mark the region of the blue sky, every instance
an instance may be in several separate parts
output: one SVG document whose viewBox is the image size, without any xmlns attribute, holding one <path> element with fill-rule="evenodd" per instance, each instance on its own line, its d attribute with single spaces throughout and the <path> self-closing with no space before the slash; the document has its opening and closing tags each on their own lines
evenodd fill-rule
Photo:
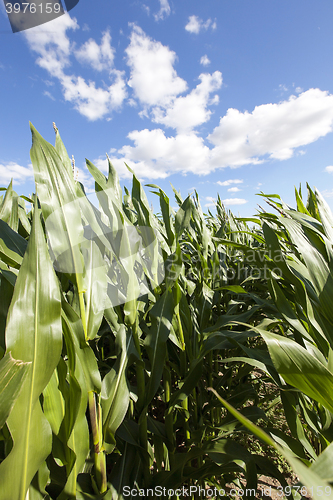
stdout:
<svg viewBox="0 0 333 500">
<path fill-rule="evenodd" d="M 0 7 L 0 84 L 1 88 L 0 151 L 0 186 L 6 186 L 13 177 L 15 190 L 22 195 L 35 191 L 29 154 L 31 143 L 29 120 L 48 141 L 55 142 L 52 121 L 56 123 L 69 154 L 74 155 L 79 178 L 90 194 L 95 186 L 85 167 L 86 157 L 106 173 L 106 152 L 111 157 L 124 185 L 131 187 L 131 178 L 123 162 L 128 163 L 144 183 L 157 183 L 173 199 L 170 182 L 185 196 L 197 189 L 203 208 L 212 208 L 218 192 L 228 208 L 238 215 L 251 217 L 262 200 L 256 193 L 278 193 L 284 201 L 294 206 L 294 186 L 308 182 L 319 189 L 333 209 L 333 151 L 332 147 L 333 113 L 333 5 L 331 1 L 289 0 L 125 0 L 121 2 L 80 0 L 77 6 L 63 16 L 39 27 L 13 34 L 2 3 Z M 148 195 L 157 211 L 158 203 L 155 195 Z"/>
</svg>

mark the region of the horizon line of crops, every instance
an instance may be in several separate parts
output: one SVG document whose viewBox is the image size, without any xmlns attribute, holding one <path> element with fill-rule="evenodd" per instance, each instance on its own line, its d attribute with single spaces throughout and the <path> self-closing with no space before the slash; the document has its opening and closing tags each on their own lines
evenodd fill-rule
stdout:
<svg viewBox="0 0 333 500">
<path fill-rule="evenodd" d="M 333 354 L 333 313 L 331 305 L 333 294 L 333 216 L 320 194 L 307 186 L 308 198 L 304 204 L 301 189 L 295 190 L 297 210 L 285 205 L 278 195 L 263 195 L 278 214 L 262 211 L 250 219 L 235 218 L 217 197 L 216 215 L 202 211 L 197 193 L 184 199 L 173 187 L 178 210 L 174 211 L 166 194 L 157 185 L 148 185 L 159 199 L 161 212 L 155 215 L 134 172 L 131 195 L 126 186 L 122 194 L 117 174 L 110 161 L 107 179 L 88 159 L 87 166 L 94 179 L 99 210 L 90 203 L 81 184 L 74 179 L 72 165 L 57 129 L 55 147 L 45 141 L 31 124 L 32 142 L 31 154 L 37 194 L 30 198 L 16 195 L 10 183 L 0 201 L 0 500 L 71 499 L 124 499 L 123 487 L 152 488 L 158 485 L 172 490 L 184 484 L 225 489 L 230 482 L 256 491 L 258 474 L 277 478 L 284 488 L 288 484 L 276 462 L 244 446 L 244 436 L 256 436 L 283 455 L 307 489 L 313 487 L 313 498 L 320 499 L 320 488 L 330 488 L 333 481 Z M 280 410 L 288 430 L 287 434 L 268 416 L 272 407 Z M 274 388 L 274 401 L 262 397 L 261 389 L 268 384 Z M 25 201 L 32 204 L 28 213 Z"/>
</svg>

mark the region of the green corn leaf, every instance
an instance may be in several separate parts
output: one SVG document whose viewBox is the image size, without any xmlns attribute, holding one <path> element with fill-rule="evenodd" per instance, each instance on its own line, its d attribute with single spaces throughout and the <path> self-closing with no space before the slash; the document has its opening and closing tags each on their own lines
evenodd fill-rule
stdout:
<svg viewBox="0 0 333 500">
<path fill-rule="evenodd" d="M 331 491 L 329 484 L 315 471 L 313 471 L 311 467 L 309 468 L 300 461 L 286 448 L 279 445 L 263 430 L 257 426 L 238 411 L 226 401 L 212 388 L 208 388 L 226 408 L 233 415 L 247 428 L 255 435 L 265 443 L 275 448 L 289 463 L 292 467 L 294 471 L 299 477 L 301 482 L 311 491 L 313 491 L 313 500 L 321 500 L 322 496 L 320 493 L 326 486 Z"/>
<path fill-rule="evenodd" d="M 185 229 L 189 227 L 190 222 L 192 213 L 194 209 L 194 205 L 192 200 L 189 195 L 182 204 L 178 210 L 175 217 L 175 231 L 178 238 L 181 236 Z"/>
<path fill-rule="evenodd" d="M 55 145 L 55 149 L 60 157 L 63 165 L 66 169 L 68 174 L 73 176 L 74 174 L 72 164 L 67 152 L 66 148 L 64 145 L 57 127 L 56 127 L 54 123 L 54 127 L 56 135 Z"/>
<path fill-rule="evenodd" d="M 84 268 L 82 255 L 80 251 L 80 244 L 83 239 L 83 228 L 80 211 L 77 202 L 77 190 L 72 176 L 62 162 L 61 158 L 53 146 L 43 139 L 34 127 L 30 124 L 32 135 L 32 146 L 30 154 L 34 170 L 35 180 L 38 190 L 38 194 L 44 219 L 49 231 L 49 236 L 53 252 L 57 258 L 61 256 L 60 268 L 70 273 L 75 273 L 78 288 L 81 299 L 84 291 L 83 276 Z M 85 321 L 83 317 L 84 328 L 86 328 Z M 54 214 L 52 218 L 47 219 Z"/>
<path fill-rule="evenodd" d="M 8 314 L 6 332 L 6 346 L 14 358 L 31 363 L 31 368 L 26 378 L 21 392 L 15 403 L 7 422 L 8 427 L 14 442 L 13 449 L 0 466 L 0 479 L 2 500 L 24 500 L 31 481 L 39 468 L 51 451 L 52 441 L 51 428 L 41 409 L 39 397 L 49 381 L 59 361 L 62 347 L 61 308 L 59 285 L 49 257 L 44 233 L 42 229 L 39 210 L 35 210 L 31 235 L 16 282 L 13 298 Z"/>
<path fill-rule="evenodd" d="M 174 303 L 172 289 L 167 289 L 150 311 L 151 323 L 151 327 L 146 337 L 145 342 L 151 365 L 151 372 L 146 389 L 146 394 L 145 407 L 149 404 L 159 386 L 164 366 L 166 351 L 166 343 L 170 333 L 172 321 L 172 317 L 174 312 Z"/>
<path fill-rule="evenodd" d="M 331 211 L 327 203 L 323 197 L 317 189 L 315 189 L 315 193 L 317 204 L 317 206 L 321 222 L 327 237 L 332 243 L 333 240 L 333 216 Z"/>
<path fill-rule="evenodd" d="M 0 360 L 0 430 L 5 423 L 16 400 L 20 393 L 24 381 L 30 367 L 30 363 L 26 363 L 13 359 L 10 352 L 9 352 Z"/>
<path fill-rule="evenodd" d="M 310 470 L 315 473 L 325 481 L 332 483 L 333 481 L 333 441 L 318 457 L 312 465 L 311 464 Z"/>
<path fill-rule="evenodd" d="M 81 245 L 81 251 L 84 258 L 85 266 L 85 272 L 84 276 L 86 291 L 84 295 L 85 299 L 86 322 L 87 328 L 87 336 L 89 340 L 94 339 L 98 331 L 102 321 L 107 291 L 107 269 L 99 248 L 93 240 L 86 240 Z"/>
<path fill-rule="evenodd" d="M 75 182 L 68 166 L 64 165 L 61 157 L 53 146 L 43 139 L 31 124 L 32 139 L 31 158 L 42 211 L 47 229 L 49 239 L 59 270 L 69 274 L 75 274 L 76 283 L 78 288 L 81 317 L 86 339 L 94 337 L 101 321 L 106 289 L 106 278 L 100 271 L 100 260 L 97 264 L 93 258 L 91 247 L 86 254 L 86 263 L 81 249 L 83 244 L 95 248 L 96 244 L 93 240 L 95 235 L 100 239 L 102 245 L 110 246 L 108 240 L 104 235 L 105 229 L 98 212 L 90 203 L 81 189 Z M 89 229 L 93 234 L 86 238 L 83 227 L 83 221 L 90 225 Z M 97 298 L 92 289 L 97 281 L 102 285 Z M 93 319 L 92 311 L 96 312 L 96 302 L 100 303 L 99 314 Z M 65 155 L 63 149 L 59 145 L 60 154 Z M 92 328 L 91 333 L 87 328 Z"/>
<path fill-rule="evenodd" d="M 271 279 L 272 298 L 273 298 L 280 312 L 287 322 L 305 338 L 311 341 L 313 340 L 310 335 L 301 322 L 297 316 L 283 292 L 278 284 L 275 280 Z"/>
<path fill-rule="evenodd" d="M 12 180 L 8 187 L 3 201 L 0 207 L 0 219 L 8 224 L 13 230 L 17 232 L 18 228 L 19 220 L 18 212 L 19 204 L 19 198 L 17 194 L 12 188 Z"/>
<path fill-rule="evenodd" d="M 173 211 L 170 205 L 169 199 L 161 188 L 159 190 L 160 205 L 163 218 L 164 225 L 167 237 L 168 244 L 171 249 L 175 238 L 172 217 L 172 213 Z"/>
<path fill-rule="evenodd" d="M 266 343 L 273 362 L 276 369 L 286 382 L 320 403 L 330 411 L 333 412 L 333 375 L 324 364 L 323 364 L 314 356 L 296 342 L 288 338 L 284 337 L 259 329 L 254 328 L 259 331 Z"/>
<path fill-rule="evenodd" d="M 4 266 L 0 264 L 0 294 L 1 298 L 0 305 L 0 358 L 5 350 L 5 330 L 8 312 L 8 311 L 12 298 L 16 279 L 16 275 L 11 271 L 10 271 Z"/>
<path fill-rule="evenodd" d="M 130 394 L 126 378 L 126 372 L 129 356 L 133 349 L 133 340 L 131 335 L 126 334 L 126 330 L 123 324 L 118 331 L 116 339 L 118 350 L 118 357 L 116 363 L 103 379 L 101 393 L 101 402 L 103 418 L 103 430 L 104 444 L 109 454 L 115 446 L 115 433 L 125 417 L 129 403 L 129 398 Z"/>
<path fill-rule="evenodd" d="M 8 265 L 17 269 L 19 269 L 27 246 L 27 241 L 10 227 L 6 222 L 0 220 L 0 258 Z"/>
</svg>

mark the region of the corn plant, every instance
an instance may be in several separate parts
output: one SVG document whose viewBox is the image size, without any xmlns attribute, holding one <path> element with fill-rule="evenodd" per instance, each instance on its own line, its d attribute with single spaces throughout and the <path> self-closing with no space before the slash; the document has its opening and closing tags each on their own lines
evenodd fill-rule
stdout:
<svg viewBox="0 0 333 500">
<path fill-rule="evenodd" d="M 153 213 L 142 185 L 133 171 L 132 191 L 120 187 L 117 173 L 108 159 L 108 178 L 87 159 L 87 167 L 94 179 L 99 208 L 88 200 L 83 185 L 74 179 L 73 166 L 56 127 L 55 147 L 45 141 L 31 124 L 32 138 L 31 156 L 37 192 L 29 198 L 16 195 L 10 183 L 0 204 L 0 429 L 0 500 L 53 499 L 121 499 L 136 496 L 131 490 L 165 488 L 165 498 L 175 496 L 167 492 L 183 486 L 216 487 L 219 491 L 242 476 L 251 498 L 255 496 L 258 474 L 272 475 L 284 486 L 288 485 L 278 466 L 240 444 L 238 434 L 259 433 L 255 423 L 265 420 L 252 370 L 260 370 L 275 383 L 294 439 L 284 439 L 278 429 L 267 428 L 259 437 L 303 461 L 303 467 L 318 475 L 321 461 L 327 461 L 331 440 L 331 312 L 329 306 L 332 220 L 319 195 L 312 193 L 306 209 L 298 192 L 296 211 L 268 196 L 282 217 L 263 212 L 249 221 L 236 219 L 217 198 L 216 215 L 203 213 L 197 192 L 184 198 L 173 188 L 178 208 L 175 212 L 165 192 L 154 184 L 147 185 L 159 199 L 160 213 Z M 294 370 L 304 360 L 307 376 Z M 321 265 L 319 276 L 309 268 Z M 318 390 L 324 379 L 327 392 Z"/>
</svg>

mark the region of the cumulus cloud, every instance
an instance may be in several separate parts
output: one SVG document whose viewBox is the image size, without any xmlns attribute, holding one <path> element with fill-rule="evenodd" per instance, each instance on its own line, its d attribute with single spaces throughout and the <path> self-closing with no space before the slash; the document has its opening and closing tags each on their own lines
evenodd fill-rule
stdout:
<svg viewBox="0 0 333 500">
<path fill-rule="evenodd" d="M 50 75 L 57 78 L 61 78 L 66 67 L 70 66 L 70 56 L 73 49 L 73 45 L 67 35 L 67 30 L 77 30 L 79 27 L 75 18 L 72 19 L 68 13 L 64 14 L 50 23 L 46 23 L 24 32 L 24 35 L 31 49 L 40 56 L 35 62 L 41 67 L 47 70 Z"/>
<path fill-rule="evenodd" d="M 212 74 L 202 74 L 199 76 L 200 84 L 188 94 L 183 97 L 178 97 L 168 106 L 164 109 L 156 107 L 153 111 L 154 116 L 153 121 L 157 122 L 184 132 L 191 130 L 199 125 L 208 121 L 212 113 L 208 108 L 208 104 L 217 104 L 219 100 L 218 94 L 210 101 L 210 94 L 220 88 L 222 84 L 222 75 L 218 70 Z"/>
<path fill-rule="evenodd" d="M 95 82 L 90 81 L 87 83 L 84 78 L 80 77 L 63 75 L 62 81 L 64 98 L 73 103 L 75 108 L 83 115 L 93 121 L 103 117 L 112 110 L 120 107 L 126 95 L 125 83 L 122 76 L 122 72 L 114 71 L 114 83 L 105 89 L 101 88 L 96 88 Z"/>
<path fill-rule="evenodd" d="M 295 148 L 311 143 L 324 136 L 332 130 L 333 120 L 333 95 L 319 89 L 310 89 L 297 97 L 291 96 L 288 100 L 275 104 L 265 104 L 256 107 L 251 114 L 247 110 L 243 113 L 236 109 L 230 108 L 220 122 L 208 139 L 214 147 L 212 152 L 214 165 L 221 165 L 238 166 L 250 163 L 254 164 L 260 162 L 260 157 L 267 156 L 272 159 L 288 159 L 293 156 Z"/>
<path fill-rule="evenodd" d="M 228 179 L 230 180 L 222 181 L 217 181 L 217 184 L 221 186 L 228 186 L 232 184 L 238 184 L 243 183 L 243 180 L 239 179 Z"/>
<path fill-rule="evenodd" d="M 195 15 L 191 15 L 193 16 L 189 16 L 188 22 L 185 27 L 185 30 L 191 33 L 195 34 L 199 34 L 200 32 L 201 31 L 206 31 L 210 26 L 213 30 L 216 29 L 216 22 L 212 22 L 210 18 L 206 21 L 205 22 L 197 16 Z"/>
<path fill-rule="evenodd" d="M 100 45 L 97 44 L 95 40 L 91 38 L 86 42 L 75 52 L 75 56 L 80 62 L 89 64 L 97 71 L 109 70 L 113 65 L 115 50 L 111 45 L 111 37 L 109 31 L 103 33 L 102 41 Z"/>
<path fill-rule="evenodd" d="M 59 80 L 65 99 L 73 104 L 75 109 L 90 120 L 96 120 L 105 116 L 115 109 L 119 108 L 126 97 L 126 86 L 123 73 L 115 69 L 110 69 L 113 63 L 114 51 L 110 44 L 111 38 L 108 32 L 103 33 L 101 46 L 91 39 L 76 51 L 67 34 L 67 30 L 75 30 L 79 28 L 76 20 L 66 13 L 53 21 L 26 31 L 24 35 L 32 51 L 39 54 L 36 63 L 47 71 L 49 75 Z M 65 73 L 71 65 L 71 57 L 74 53 L 80 62 L 89 64 L 97 70 L 109 69 L 110 78 L 112 82 L 110 86 L 98 87 L 94 81 L 86 82 L 83 77 Z"/>
<path fill-rule="evenodd" d="M 128 102 L 140 113 L 152 120 L 152 129 L 132 130 L 128 135 L 129 143 L 112 155 L 112 160 L 122 177 L 129 176 L 124 161 L 143 178 L 164 178 L 174 173 L 205 175 L 226 167 L 236 168 L 248 164 L 258 164 L 270 159 L 277 160 L 287 159 L 300 152 L 300 147 L 311 143 L 331 132 L 333 128 L 333 95 L 319 89 L 310 89 L 280 102 L 259 105 L 252 111 L 242 112 L 231 107 L 207 137 L 200 137 L 197 127 L 209 121 L 212 113 L 212 106 L 220 101 L 217 92 L 222 86 L 222 75 L 218 70 L 211 74 L 204 73 L 199 76 L 199 82 L 194 89 L 188 90 L 188 83 L 178 75 L 175 66 L 177 59 L 176 53 L 160 42 L 152 39 L 137 25 L 132 25 L 129 44 L 125 52 L 130 73 L 128 84 L 133 91 Z M 49 75 L 60 82 L 64 98 L 69 102 L 83 115 L 92 121 L 105 116 L 112 111 L 120 108 L 127 96 L 124 73 L 114 68 L 114 53 L 109 32 L 103 33 L 100 44 L 91 39 L 76 49 L 67 33 L 78 29 L 77 21 L 67 13 L 50 23 L 28 30 L 24 34 L 32 51 L 37 55 L 36 63 L 47 71 Z M 100 86 L 94 81 L 86 81 L 82 76 L 71 74 L 70 68 L 75 55 L 79 61 L 94 67 L 96 71 L 108 70 L 112 84 Z M 187 29 L 195 33 L 199 30 L 213 27 L 211 20 L 204 22 L 195 16 L 191 16 Z M 241 184 L 240 178 L 217 182 L 221 187 Z M 153 128 L 157 124 L 176 131 L 169 135 L 161 128 Z"/>
<path fill-rule="evenodd" d="M 170 15 L 171 10 L 168 0 L 159 0 L 160 5 L 160 9 L 159 10 L 154 16 L 155 21 L 163 20 L 166 17 Z"/>
<path fill-rule="evenodd" d="M 13 178 L 14 183 L 21 184 L 33 179 L 33 174 L 32 165 L 27 166 L 29 167 L 24 167 L 20 165 L 15 162 L 11 162 L 4 164 L 0 164 L 0 173 L 1 185 L 8 185 Z"/>
<path fill-rule="evenodd" d="M 209 56 L 206 55 L 202 56 L 200 60 L 200 64 L 202 64 L 204 66 L 208 66 L 211 62 L 208 57 Z"/>
<path fill-rule="evenodd" d="M 329 173 L 333 173 L 333 166 L 327 166 L 325 169 L 325 171 Z"/>
<path fill-rule="evenodd" d="M 227 206 L 236 205 L 242 205 L 248 202 L 249 201 L 244 199 L 238 198 L 228 198 L 230 199 L 226 199 L 222 200 L 222 203 Z"/>
<path fill-rule="evenodd" d="M 162 129 L 157 129 L 151 130 L 146 129 L 133 131 L 127 137 L 134 142 L 134 146 L 126 145 L 118 151 L 120 162 L 125 162 L 143 178 L 165 178 L 174 173 L 180 173 L 184 174 L 192 172 L 203 176 L 209 169 L 209 148 L 204 144 L 204 140 L 193 132 L 181 134 L 175 136 L 167 137 Z M 112 157 L 112 162 L 115 164 L 117 157 Z"/>
<path fill-rule="evenodd" d="M 209 148 L 203 137 L 199 137 L 195 131 L 178 128 L 178 133 L 168 138 L 162 129 L 133 131 L 127 136 L 135 145 L 125 145 L 118 153 L 122 161 L 128 162 L 132 168 L 140 173 L 142 177 L 163 178 L 174 173 L 205 175 L 222 168 L 228 167 L 235 168 L 248 164 L 258 164 L 271 159 L 283 160 L 292 157 L 299 146 L 311 143 L 331 132 L 333 127 L 333 95 L 318 89 L 310 89 L 297 97 L 293 96 L 286 100 L 276 104 L 266 104 L 258 106 L 252 112 L 229 109 L 218 125 L 207 138 L 211 145 Z M 218 181 L 218 185 L 225 186 L 242 183 L 241 179 L 231 179 L 224 181 Z M 166 125 L 166 117 L 173 116 L 170 110 L 162 116 Z"/>
<path fill-rule="evenodd" d="M 215 207 L 216 205 L 216 198 L 208 196 L 207 198 L 206 196 L 206 200 L 209 202 L 205 204 L 205 207 Z"/>
<path fill-rule="evenodd" d="M 187 132 L 209 120 L 212 112 L 208 107 L 219 102 L 219 98 L 217 94 L 212 97 L 211 94 L 219 89 L 222 84 L 222 74 L 218 71 L 212 74 L 203 74 L 199 76 L 200 83 L 190 92 L 186 96 L 179 95 L 184 93 L 187 89 L 187 82 L 179 77 L 174 67 L 176 60 L 176 54 L 167 47 L 147 36 L 140 27 L 133 25 L 129 46 L 126 50 L 128 64 L 131 72 L 128 84 L 133 89 L 134 95 L 143 107 L 140 116 L 151 117 L 153 122 L 173 128 L 182 133 Z"/>
<path fill-rule="evenodd" d="M 231 192 L 238 192 L 242 190 L 237 187 L 233 187 L 231 188 L 230 188 L 226 191 Z"/>
<path fill-rule="evenodd" d="M 149 106 L 160 105 L 166 105 L 172 101 L 174 97 L 182 93 L 187 89 L 187 85 L 186 81 L 179 77 L 173 66 L 176 60 L 176 54 L 167 47 L 147 36 L 139 26 L 133 25 L 129 46 L 126 48 L 127 62 L 131 71 L 131 75 L 128 84 L 133 90 L 135 95 L 143 105 Z"/>
</svg>

